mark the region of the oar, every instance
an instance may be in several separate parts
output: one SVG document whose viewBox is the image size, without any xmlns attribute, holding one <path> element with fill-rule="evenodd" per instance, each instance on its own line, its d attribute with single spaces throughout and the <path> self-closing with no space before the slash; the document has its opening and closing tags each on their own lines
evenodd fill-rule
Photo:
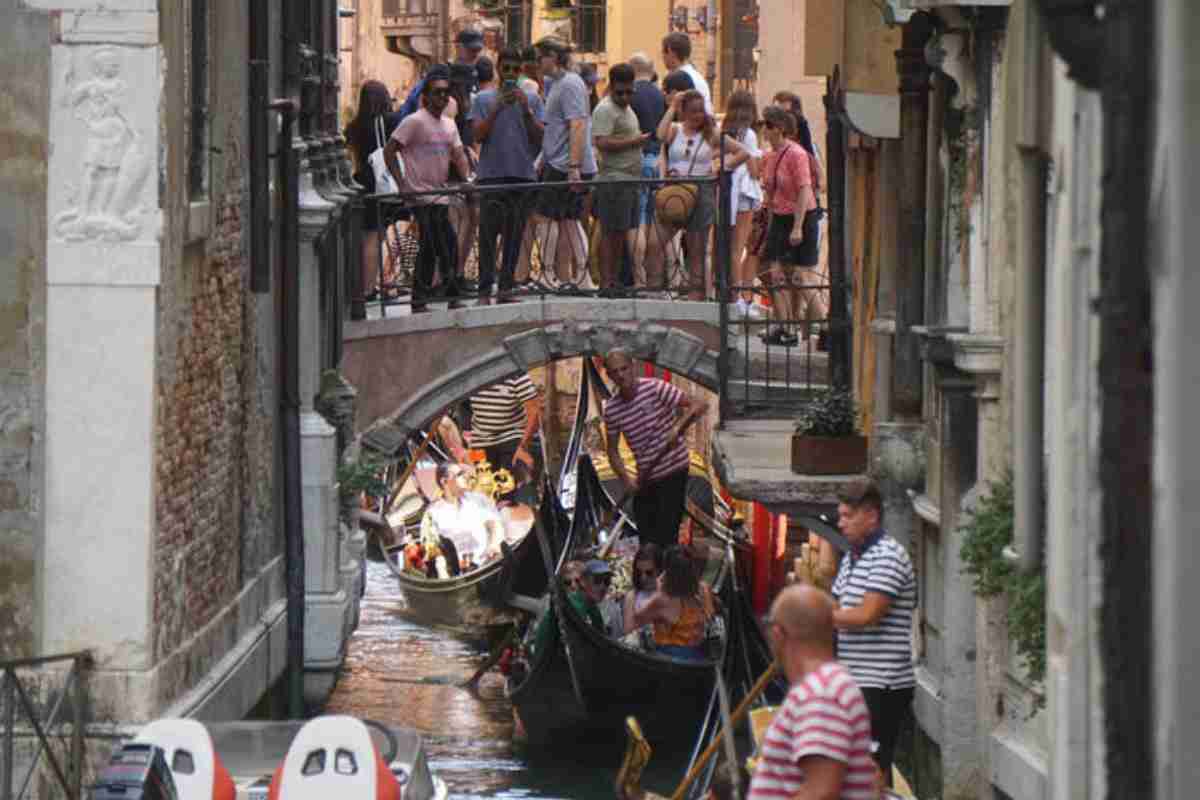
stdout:
<svg viewBox="0 0 1200 800">
<path fill-rule="evenodd" d="M 643 477 L 648 478 L 668 451 L 672 449 L 686 430 L 699 416 L 704 408 L 698 406 L 690 411 L 673 429 L 668 437 L 667 442 L 644 469 L 639 464 L 638 473 L 640 481 Z M 601 528 L 602 532 L 610 529 L 614 520 L 618 514 L 623 513 L 623 507 L 636 496 L 637 491 L 632 491 L 627 489 L 606 516 Z M 617 530 L 609 538 L 600 551 L 599 558 L 606 558 L 619 537 Z M 614 463 L 613 470 L 617 470 Z M 644 532 L 638 532 L 644 536 Z"/>
<path fill-rule="evenodd" d="M 383 508 L 383 514 L 386 516 L 403 487 L 414 471 L 418 462 L 428 448 L 439 425 L 448 412 L 444 411 L 434 419 L 424 438 L 412 456 L 408 464 L 398 480 L 394 485 L 395 489 L 387 499 Z"/>
<path fill-rule="evenodd" d="M 503 653 L 516 638 L 517 631 L 516 626 L 511 626 L 506 635 L 492 651 L 484 662 L 468 680 L 460 684 L 459 687 L 473 691 L 482 677 L 503 657 Z"/>
<path fill-rule="evenodd" d="M 772 662 L 771 666 L 762 674 L 734 712 L 730 715 L 725 727 L 731 731 L 747 714 L 753 701 L 766 689 L 779 670 L 778 662 Z M 719 732 L 687 774 L 671 796 L 671 800 L 683 800 L 689 786 L 704 769 L 708 762 L 722 745 L 725 733 L 724 729 Z"/>
</svg>

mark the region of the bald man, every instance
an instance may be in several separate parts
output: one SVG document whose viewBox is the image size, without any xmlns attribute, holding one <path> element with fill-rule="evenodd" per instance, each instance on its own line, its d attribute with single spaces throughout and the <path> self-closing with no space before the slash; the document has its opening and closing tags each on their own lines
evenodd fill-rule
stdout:
<svg viewBox="0 0 1200 800">
<path fill-rule="evenodd" d="M 605 360 L 606 373 L 616 386 L 617 393 L 604 404 L 603 414 L 606 430 L 606 450 L 611 465 L 633 499 L 633 514 L 641 541 L 655 543 L 664 548 L 678 544 L 678 533 L 684 511 L 690 457 L 682 435 L 688 426 L 706 410 L 705 404 L 690 399 L 672 384 L 653 378 L 638 378 L 632 356 L 619 348 L 609 353 Z M 623 433 L 633 453 L 638 471 L 636 480 L 631 476 L 619 454 L 619 438 Z M 676 422 L 677 412 L 683 416 Z"/>
<path fill-rule="evenodd" d="M 835 660 L 833 648 L 833 603 L 827 595 L 809 585 L 792 585 L 776 598 L 767 624 L 773 654 L 787 676 L 791 688 L 785 702 L 775 714 L 762 743 L 760 760 L 751 783 L 749 800 L 766 800 L 780 797 L 855 800 L 875 800 L 878 796 L 875 764 L 871 756 L 871 721 L 863 696 L 847 669 Z"/>
</svg>

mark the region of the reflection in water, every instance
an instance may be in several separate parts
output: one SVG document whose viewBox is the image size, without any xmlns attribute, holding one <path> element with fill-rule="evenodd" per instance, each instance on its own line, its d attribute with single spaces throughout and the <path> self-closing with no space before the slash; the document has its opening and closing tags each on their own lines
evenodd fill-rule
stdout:
<svg viewBox="0 0 1200 800">
<path fill-rule="evenodd" d="M 611 742 L 580 741 L 579 756 L 570 760 L 542 758 L 512 743 L 513 725 L 511 706 L 504 695 L 502 676 L 492 672 L 483 678 L 475 695 L 455 685 L 470 677 L 484 654 L 451 638 L 408 622 L 403 615 L 403 600 L 386 566 L 370 562 L 360 625 L 350 641 L 344 671 L 326 707 L 326 713 L 345 713 L 414 728 L 426 738 L 431 768 L 448 784 L 452 798 L 569 798 L 573 800 L 608 800 L 613 797 L 612 781 L 621 758 L 623 743 L 616 735 Z M 682 771 L 683 761 L 657 754 L 644 779 L 648 788 L 669 792 Z"/>
</svg>

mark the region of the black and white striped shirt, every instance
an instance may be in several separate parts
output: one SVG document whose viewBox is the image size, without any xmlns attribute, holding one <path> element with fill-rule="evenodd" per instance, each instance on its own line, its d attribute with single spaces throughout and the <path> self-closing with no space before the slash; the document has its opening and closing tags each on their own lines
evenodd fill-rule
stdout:
<svg viewBox="0 0 1200 800">
<path fill-rule="evenodd" d="M 916 586 L 914 569 L 908 553 L 898 541 L 879 530 L 869 536 L 860 552 L 847 552 L 843 557 L 833 587 L 833 595 L 842 607 L 859 607 L 866 592 L 874 592 L 888 596 L 891 600 L 888 610 L 876 626 L 838 630 L 838 659 L 846 665 L 861 688 L 903 689 L 915 686 L 912 658 L 912 623 L 916 600 Z"/>
<path fill-rule="evenodd" d="M 527 375 L 521 374 L 513 378 L 498 382 L 480 391 L 471 397 L 472 431 L 471 447 L 476 448 L 486 448 L 522 438 L 527 421 L 524 403 L 537 397 L 537 390 Z"/>
</svg>

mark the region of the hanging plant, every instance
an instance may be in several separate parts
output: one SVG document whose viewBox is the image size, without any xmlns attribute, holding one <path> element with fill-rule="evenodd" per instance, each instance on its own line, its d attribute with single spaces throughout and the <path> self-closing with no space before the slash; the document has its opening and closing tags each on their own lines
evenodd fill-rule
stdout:
<svg viewBox="0 0 1200 800">
<path fill-rule="evenodd" d="M 1044 567 L 1028 574 L 1021 573 L 1002 553 L 1012 543 L 1014 526 L 1014 497 L 1013 480 L 1011 474 L 1002 481 L 990 484 L 988 493 L 982 497 L 961 530 L 963 537 L 960 553 L 965 565 L 965 571 L 973 577 L 975 594 L 983 599 L 1004 595 L 1008 600 L 1007 623 L 1008 633 L 1025 667 L 1031 683 L 1040 684 L 1044 681 L 1046 668 L 1046 629 L 1045 606 L 1046 587 Z M 1036 693 L 1034 712 L 1045 706 L 1044 694 Z"/>
</svg>

